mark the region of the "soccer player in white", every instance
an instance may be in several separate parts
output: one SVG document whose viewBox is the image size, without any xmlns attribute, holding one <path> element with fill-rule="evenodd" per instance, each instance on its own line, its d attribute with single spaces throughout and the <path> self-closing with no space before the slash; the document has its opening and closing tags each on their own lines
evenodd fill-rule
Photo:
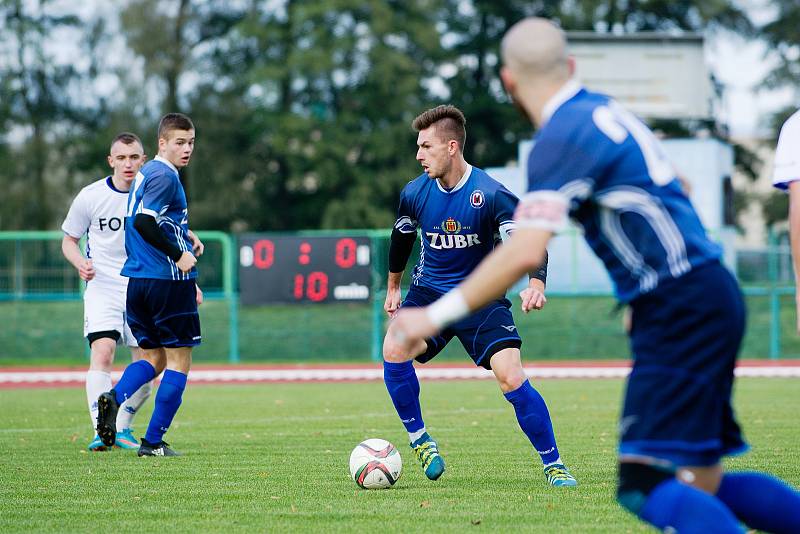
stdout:
<svg viewBox="0 0 800 534">
<path fill-rule="evenodd" d="M 789 221 L 790 241 L 795 275 L 796 287 L 800 287 L 800 111 L 797 111 L 786 120 L 781 129 L 774 160 L 773 182 L 774 186 L 789 193 Z M 800 293 L 796 292 L 796 322 L 797 332 L 800 333 Z"/>
<path fill-rule="evenodd" d="M 90 345 L 90 365 L 86 378 L 86 391 L 92 429 L 96 424 L 98 395 L 112 388 L 111 371 L 117 344 L 127 344 L 134 361 L 141 358 L 140 351 L 125 319 L 127 279 L 119 274 L 126 259 L 123 228 L 130 186 L 145 159 L 142 143 L 135 134 L 121 133 L 112 140 L 108 162 L 113 171 L 112 175 L 92 183 L 83 188 L 73 201 L 63 225 L 62 251 L 65 257 L 77 270 L 81 279 L 86 282 L 84 297 L 84 334 Z M 124 449 L 137 449 L 139 445 L 131 430 L 132 421 L 136 412 L 151 395 L 152 382 L 143 385 L 121 408 L 117 420 L 117 434 L 116 445 Z M 96 435 L 87 448 L 91 451 L 102 451 L 108 449 Z M 87 235 L 86 256 L 81 253 L 78 240 Z"/>
</svg>

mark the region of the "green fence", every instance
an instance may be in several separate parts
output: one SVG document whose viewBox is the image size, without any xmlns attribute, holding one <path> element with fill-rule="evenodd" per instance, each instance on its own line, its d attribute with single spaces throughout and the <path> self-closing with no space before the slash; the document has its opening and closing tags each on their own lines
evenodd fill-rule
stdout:
<svg viewBox="0 0 800 534">
<path fill-rule="evenodd" d="M 296 304 L 245 307 L 239 304 L 236 278 L 238 255 L 234 236 L 219 232 L 199 232 L 207 248 L 198 265 L 206 301 L 200 309 L 204 342 L 194 353 L 195 361 L 218 362 L 333 362 L 378 360 L 386 321 L 382 310 L 384 298 L 388 231 L 361 232 L 371 239 L 373 272 L 372 297 L 368 303 Z M 80 364 L 85 361 L 86 345 L 82 335 L 81 283 L 73 267 L 65 261 L 60 251 L 61 232 L 0 233 L 0 364 Z M 621 315 L 611 294 L 550 290 L 545 311 L 525 315 L 514 311 L 522 340 L 525 360 L 626 358 L 629 353 Z M 800 338 L 795 331 L 793 275 L 788 247 L 775 246 L 760 250 L 739 250 L 735 256 L 737 274 L 744 289 L 748 308 L 748 328 L 742 351 L 743 358 L 777 358 L 800 357 Z M 442 360 L 467 361 L 456 340 L 437 359 Z"/>
</svg>

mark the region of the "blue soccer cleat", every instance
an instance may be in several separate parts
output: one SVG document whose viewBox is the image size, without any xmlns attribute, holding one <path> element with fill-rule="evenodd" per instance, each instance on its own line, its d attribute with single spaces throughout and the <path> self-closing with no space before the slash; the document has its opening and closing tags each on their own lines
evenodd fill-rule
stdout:
<svg viewBox="0 0 800 534">
<path fill-rule="evenodd" d="M 420 463 L 428 479 L 433 480 L 437 480 L 443 473 L 445 469 L 445 463 L 438 450 L 438 445 L 430 436 L 426 431 L 419 439 L 410 445 L 417 459 Z"/>
<path fill-rule="evenodd" d="M 557 463 L 548 466 L 544 468 L 544 473 L 548 483 L 552 486 L 559 487 L 574 487 L 578 485 L 577 481 L 570 473 L 566 467 L 562 464 Z"/>
<path fill-rule="evenodd" d="M 127 450 L 137 450 L 140 445 L 134 436 L 130 427 L 116 433 L 115 446 L 116 447 Z"/>
<path fill-rule="evenodd" d="M 95 436 L 88 446 L 87 449 L 92 452 L 98 452 L 110 450 L 101 440 L 97 434 Z"/>
</svg>

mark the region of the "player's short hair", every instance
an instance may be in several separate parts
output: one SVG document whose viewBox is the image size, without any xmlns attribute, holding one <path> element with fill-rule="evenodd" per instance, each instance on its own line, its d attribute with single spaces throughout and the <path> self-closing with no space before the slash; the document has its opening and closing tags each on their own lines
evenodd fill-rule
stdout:
<svg viewBox="0 0 800 534">
<path fill-rule="evenodd" d="M 143 148 L 143 144 L 141 140 L 136 134 L 128 132 L 122 132 L 115 136 L 110 145 L 110 149 L 116 142 L 121 142 L 126 145 L 130 145 L 134 143 L 138 143 Z"/>
<path fill-rule="evenodd" d="M 439 105 L 422 113 L 415 118 L 412 123 L 412 127 L 418 132 L 435 125 L 435 129 L 440 138 L 451 139 L 456 140 L 463 153 L 466 136 L 466 120 L 462 111 L 453 105 Z"/>
<path fill-rule="evenodd" d="M 168 113 L 160 119 L 158 130 L 158 138 L 168 139 L 167 134 L 174 130 L 195 130 L 194 125 L 189 117 L 180 113 Z"/>
</svg>

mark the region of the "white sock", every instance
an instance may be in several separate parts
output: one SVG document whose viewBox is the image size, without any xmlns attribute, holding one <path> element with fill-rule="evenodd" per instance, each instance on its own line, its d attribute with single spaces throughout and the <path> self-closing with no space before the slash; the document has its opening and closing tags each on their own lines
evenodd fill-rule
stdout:
<svg viewBox="0 0 800 534">
<path fill-rule="evenodd" d="M 117 430 L 119 432 L 132 427 L 132 422 L 135 415 L 139 409 L 147 400 L 150 396 L 152 391 L 152 381 L 144 384 L 130 397 L 121 405 L 118 412 L 116 424 Z"/>
<path fill-rule="evenodd" d="M 554 461 L 543 465 L 544 468 L 546 468 L 552 465 L 557 464 L 563 464 L 562 460 L 561 460 L 560 456 Z"/>
<path fill-rule="evenodd" d="M 86 377 L 86 390 L 89 413 L 92 423 L 92 428 L 96 428 L 98 411 L 97 400 L 100 395 L 112 389 L 112 382 L 110 373 L 108 372 L 93 370 L 88 370 Z"/>
<path fill-rule="evenodd" d="M 413 443 L 417 441 L 426 431 L 425 427 L 422 427 L 421 429 L 417 431 L 412 433 L 410 431 L 409 435 L 410 443 Z"/>
</svg>

